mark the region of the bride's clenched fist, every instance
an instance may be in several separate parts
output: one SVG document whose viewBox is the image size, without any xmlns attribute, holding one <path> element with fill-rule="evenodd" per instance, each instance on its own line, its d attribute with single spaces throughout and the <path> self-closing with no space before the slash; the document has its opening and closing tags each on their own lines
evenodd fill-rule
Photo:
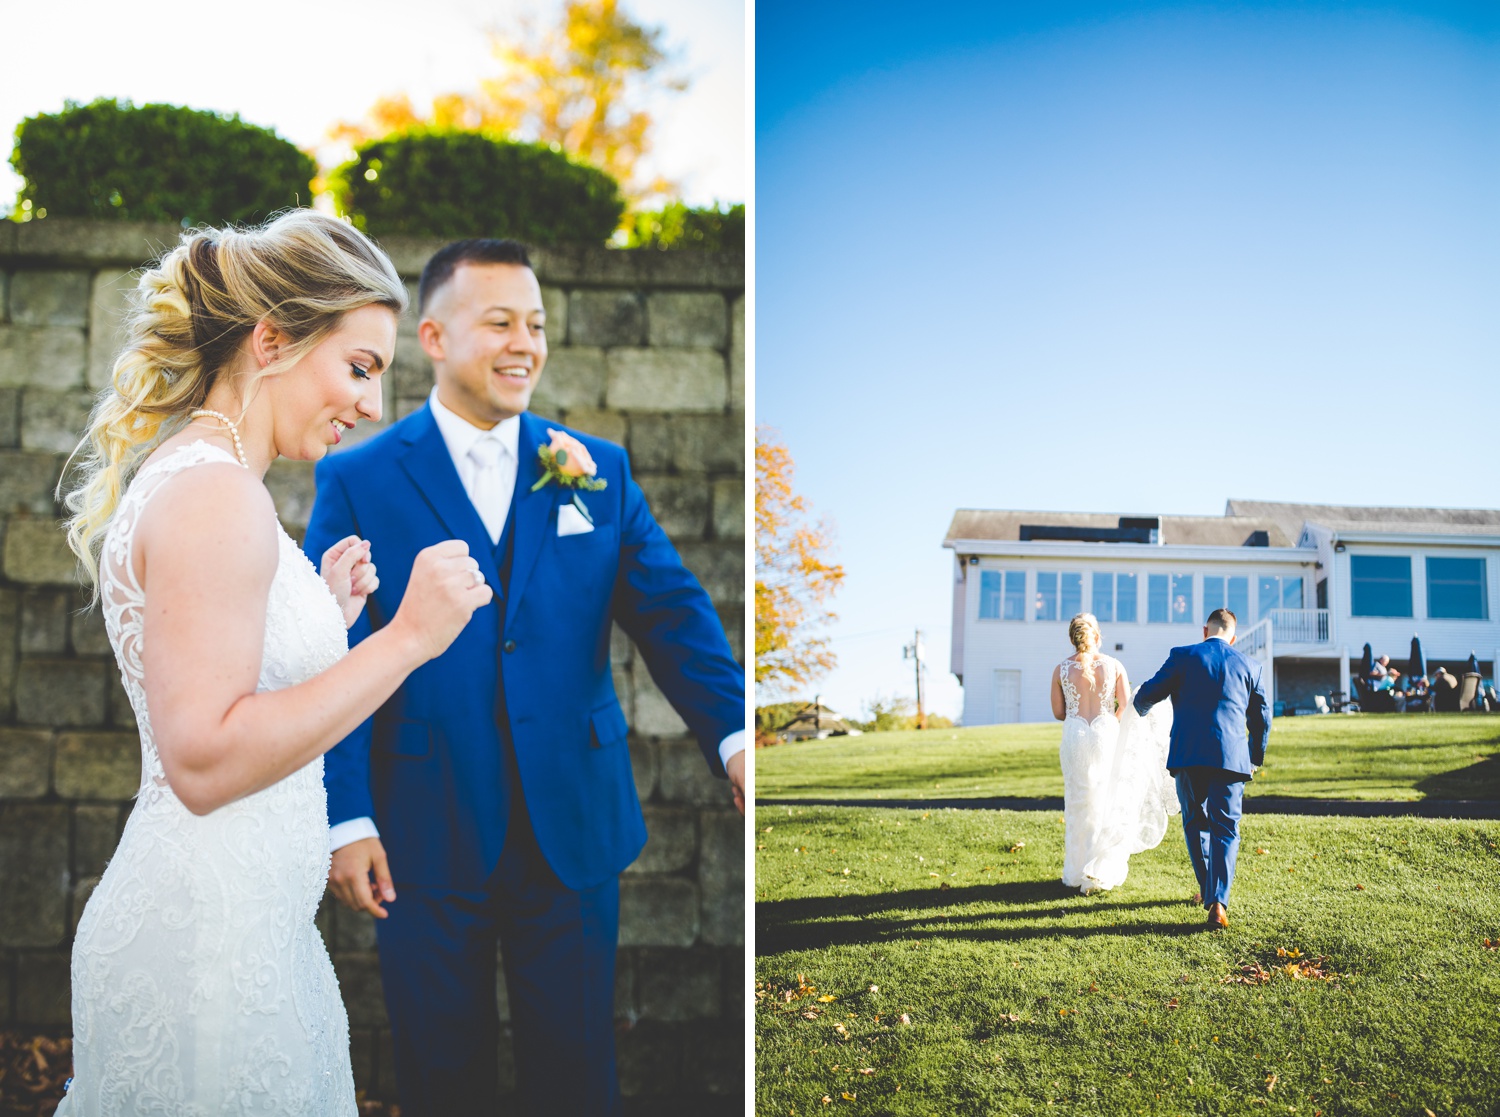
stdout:
<svg viewBox="0 0 1500 1117">
<path fill-rule="evenodd" d="M 484 579 L 476 560 L 470 556 L 467 543 L 462 540 L 448 540 L 423 549 L 416 557 L 402 602 L 391 624 L 399 626 L 411 636 L 425 659 L 435 658 L 444 652 L 466 625 L 474 612 L 490 602 L 494 593 Z"/>
</svg>

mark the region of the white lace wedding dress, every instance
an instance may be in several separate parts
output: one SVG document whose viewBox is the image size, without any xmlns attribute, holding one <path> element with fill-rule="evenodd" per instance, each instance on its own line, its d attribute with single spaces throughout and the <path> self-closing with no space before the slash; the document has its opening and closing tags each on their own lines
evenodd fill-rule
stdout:
<svg viewBox="0 0 1500 1117">
<path fill-rule="evenodd" d="M 57 1117 L 121 1117 L 147 1113 L 173 1117 L 261 1114 L 354 1117 L 357 1109 L 350 1062 L 347 1018 L 332 965 L 314 921 L 330 862 L 322 757 L 272 786 L 200 817 L 188 812 L 167 784 L 155 745 L 143 687 L 142 628 L 144 596 L 132 564 L 132 540 L 142 509 L 163 484 L 182 470 L 204 462 L 238 462 L 223 450 L 195 441 L 146 465 L 130 485 L 107 536 L 101 567 L 101 595 L 107 630 L 139 727 L 143 758 L 141 784 L 121 841 L 79 922 L 72 958 L 73 1079 Z M 269 596 L 259 691 L 289 687 L 326 669 L 347 653 L 347 636 L 338 603 L 304 554 L 278 524 L 280 555 Z"/>
<path fill-rule="evenodd" d="M 1127 701 L 1120 717 L 1116 717 L 1120 684 L 1130 693 L 1122 664 L 1110 656 L 1096 654 L 1086 669 L 1072 656 L 1059 665 L 1058 676 L 1066 707 L 1059 755 L 1064 780 L 1065 824 L 1063 883 L 1086 892 L 1115 888 L 1126 880 L 1129 856 L 1157 846 L 1166 832 L 1168 815 L 1179 811 L 1173 782 L 1165 767 L 1171 719 L 1170 700 L 1161 703 L 1142 719 Z"/>
</svg>

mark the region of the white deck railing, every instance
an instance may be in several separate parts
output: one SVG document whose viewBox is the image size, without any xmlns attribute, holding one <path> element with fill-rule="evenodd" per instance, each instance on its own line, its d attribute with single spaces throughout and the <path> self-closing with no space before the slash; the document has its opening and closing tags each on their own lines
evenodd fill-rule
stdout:
<svg viewBox="0 0 1500 1117">
<path fill-rule="evenodd" d="M 1273 625 L 1273 618 L 1268 616 L 1237 635 L 1234 647 L 1241 653 L 1263 664 L 1263 681 L 1268 701 L 1275 704 L 1274 641 L 1281 638 Z"/>
<path fill-rule="evenodd" d="M 1326 609 L 1274 609 L 1269 612 L 1268 617 L 1273 627 L 1275 640 L 1282 643 L 1303 644 L 1328 644 L 1331 639 L 1330 611 Z"/>
</svg>

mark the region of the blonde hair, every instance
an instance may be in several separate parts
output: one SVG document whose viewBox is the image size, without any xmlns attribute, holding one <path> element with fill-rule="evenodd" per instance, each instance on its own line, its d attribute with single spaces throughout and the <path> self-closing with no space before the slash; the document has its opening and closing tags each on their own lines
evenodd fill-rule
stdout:
<svg viewBox="0 0 1500 1117">
<path fill-rule="evenodd" d="M 260 321 L 268 321 L 289 337 L 277 371 L 286 370 L 334 331 L 345 313 L 369 305 L 384 305 L 399 315 L 406 309 L 407 293 L 389 258 L 360 232 L 338 219 L 307 209 L 291 210 L 254 229 L 201 229 L 185 232 L 179 244 L 141 274 L 127 326 L 127 339 L 113 366 L 112 381 L 96 400 L 85 435 L 73 453 L 81 462 L 76 484 L 66 495 L 68 541 L 97 592 L 102 543 L 129 478 L 151 451 L 188 421 L 219 377 L 231 366 L 241 343 Z"/>
<path fill-rule="evenodd" d="M 1069 638 L 1079 654 L 1079 663 L 1082 674 L 1092 682 L 1092 673 L 1093 661 L 1097 656 L 1097 649 L 1102 640 L 1102 634 L 1095 616 L 1090 613 L 1081 613 L 1074 616 L 1069 622 L 1068 631 Z"/>
</svg>

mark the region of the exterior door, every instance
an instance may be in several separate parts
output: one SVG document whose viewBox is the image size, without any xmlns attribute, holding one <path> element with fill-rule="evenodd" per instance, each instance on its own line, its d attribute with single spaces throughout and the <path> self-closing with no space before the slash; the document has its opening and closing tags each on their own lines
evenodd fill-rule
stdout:
<svg viewBox="0 0 1500 1117">
<path fill-rule="evenodd" d="M 1016 723 L 1020 721 L 1021 693 L 1021 670 L 996 669 L 994 673 L 995 679 L 994 689 L 995 701 L 994 722 L 998 724 L 1007 723 Z"/>
</svg>

